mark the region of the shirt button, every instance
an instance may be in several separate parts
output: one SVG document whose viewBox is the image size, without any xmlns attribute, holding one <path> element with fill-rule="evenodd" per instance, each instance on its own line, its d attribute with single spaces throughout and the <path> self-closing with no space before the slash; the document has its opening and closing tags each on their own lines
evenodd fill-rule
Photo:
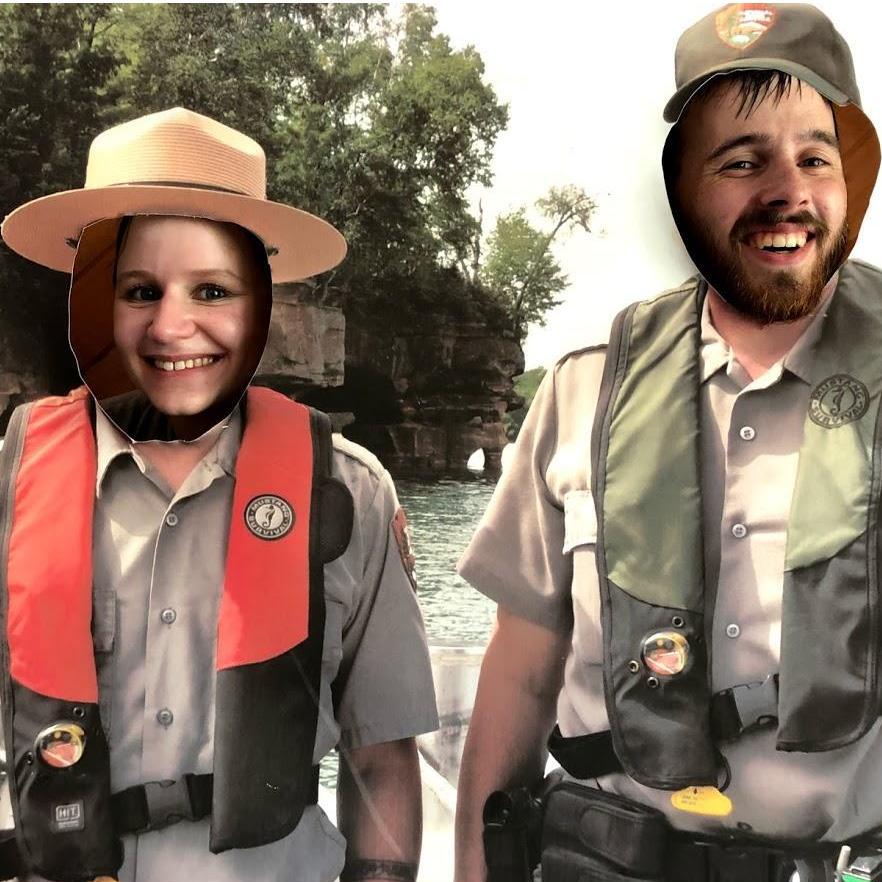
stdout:
<svg viewBox="0 0 882 882">
<path fill-rule="evenodd" d="M 172 711 L 167 708 L 162 708 L 157 712 L 156 717 L 157 720 L 162 726 L 167 727 L 171 725 L 174 719 Z"/>
<path fill-rule="evenodd" d="M 740 429 L 739 434 L 741 439 L 745 441 L 752 441 L 756 436 L 756 432 L 754 428 L 749 426 L 745 426 Z"/>
<path fill-rule="evenodd" d="M 165 520 L 168 526 L 173 527 L 177 525 L 179 521 L 177 514 L 173 512 L 169 512 L 166 516 Z"/>
<path fill-rule="evenodd" d="M 743 524 L 737 523 L 732 526 L 731 531 L 734 537 L 739 539 L 744 538 L 747 534 L 747 527 Z"/>
<path fill-rule="evenodd" d="M 169 625 L 173 623 L 176 619 L 176 611 L 172 608 L 167 608 L 162 610 L 160 615 L 161 621 L 165 624 Z"/>
<path fill-rule="evenodd" d="M 726 626 L 726 635 L 730 638 L 737 638 L 740 634 L 740 628 L 738 624 L 732 623 Z"/>
</svg>

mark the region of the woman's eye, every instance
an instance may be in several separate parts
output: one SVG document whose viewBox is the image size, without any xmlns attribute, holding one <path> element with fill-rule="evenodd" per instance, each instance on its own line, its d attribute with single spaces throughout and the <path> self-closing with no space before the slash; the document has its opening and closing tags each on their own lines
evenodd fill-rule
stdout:
<svg viewBox="0 0 882 882">
<path fill-rule="evenodd" d="M 155 288 L 145 285 L 135 285 L 125 290 L 123 295 L 124 299 L 133 302 L 152 302 L 161 299 L 161 293 Z"/>
<path fill-rule="evenodd" d="M 218 285 L 210 284 L 201 287 L 197 293 L 198 299 L 210 302 L 222 300 L 228 298 L 230 295 L 226 289 Z"/>
</svg>

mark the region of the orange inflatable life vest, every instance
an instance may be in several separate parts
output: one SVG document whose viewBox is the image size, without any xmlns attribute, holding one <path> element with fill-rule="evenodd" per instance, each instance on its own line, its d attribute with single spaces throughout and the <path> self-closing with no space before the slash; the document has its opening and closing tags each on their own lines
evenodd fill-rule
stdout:
<svg viewBox="0 0 882 882">
<path fill-rule="evenodd" d="M 116 874 L 122 862 L 118 836 L 134 826 L 120 826 L 120 814 L 145 815 L 151 828 L 182 818 L 211 814 L 210 848 L 214 852 L 275 842 L 296 828 L 305 806 L 315 801 L 312 759 L 317 722 L 325 610 L 322 566 L 346 550 L 352 526 L 352 500 L 345 486 L 331 477 L 331 439 L 327 417 L 266 388 L 250 388 L 244 402 L 245 428 L 237 461 L 225 576 L 218 620 L 213 776 L 187 776 L 179 784 L 191 804 L 205 805 L 194 815 L 171 804 L 167 782 L 153 782 L 111 795 L 108 746 L 98 711 L 98 690 L 92 638 L 92 523 L 97 469 L 91 395 L 82 387 L 69 395 L 25 404 L 13 414 L 0 462 L 0 653 L 3 717 L 15 827 L 15 862 L 3 858 L 12 846 L 0 844 L 0 879 L 28 871 L 64 882 Z"/>
</svg>

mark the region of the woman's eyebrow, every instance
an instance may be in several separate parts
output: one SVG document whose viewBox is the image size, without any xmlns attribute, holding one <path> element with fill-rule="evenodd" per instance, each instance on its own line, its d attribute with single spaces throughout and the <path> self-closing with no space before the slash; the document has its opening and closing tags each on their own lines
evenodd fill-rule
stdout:
<svg viewBox="0 0 882 882">
<path fill-rule="evenodd" d="M 188 277 L 209 277 L 226 276 L 236 280 L 241 283 L 245 283 L 245 279 L 237 273 L 231 270 L 217 267 L 213 268 L 199 268 L 188 271 L 185 275 Z M 141 278 L 152 277 L 153 273 L 146 269 L 133 268 L 124 271 L 117 274 L 117 281 L 134 277 Z"/>
</svg>

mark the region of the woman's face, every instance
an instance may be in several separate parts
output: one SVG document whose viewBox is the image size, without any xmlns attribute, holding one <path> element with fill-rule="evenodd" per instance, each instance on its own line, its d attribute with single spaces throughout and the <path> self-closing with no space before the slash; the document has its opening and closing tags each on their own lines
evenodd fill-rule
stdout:
<svg viewBox="0 0 882 882">
<path fill-rule="evenodd" d="M 245 233 L 233 225 L 201 219 L 165 216 L 146 216 L 133 218 L 117 258 L 114 304 L 114 340 L 129 376 L 157 409 L 169 416 L 180 437 L 196 437 L 225 416 L 242 394 L 257 367 L 266 339 L 272 297 Z"/>
</svg>

